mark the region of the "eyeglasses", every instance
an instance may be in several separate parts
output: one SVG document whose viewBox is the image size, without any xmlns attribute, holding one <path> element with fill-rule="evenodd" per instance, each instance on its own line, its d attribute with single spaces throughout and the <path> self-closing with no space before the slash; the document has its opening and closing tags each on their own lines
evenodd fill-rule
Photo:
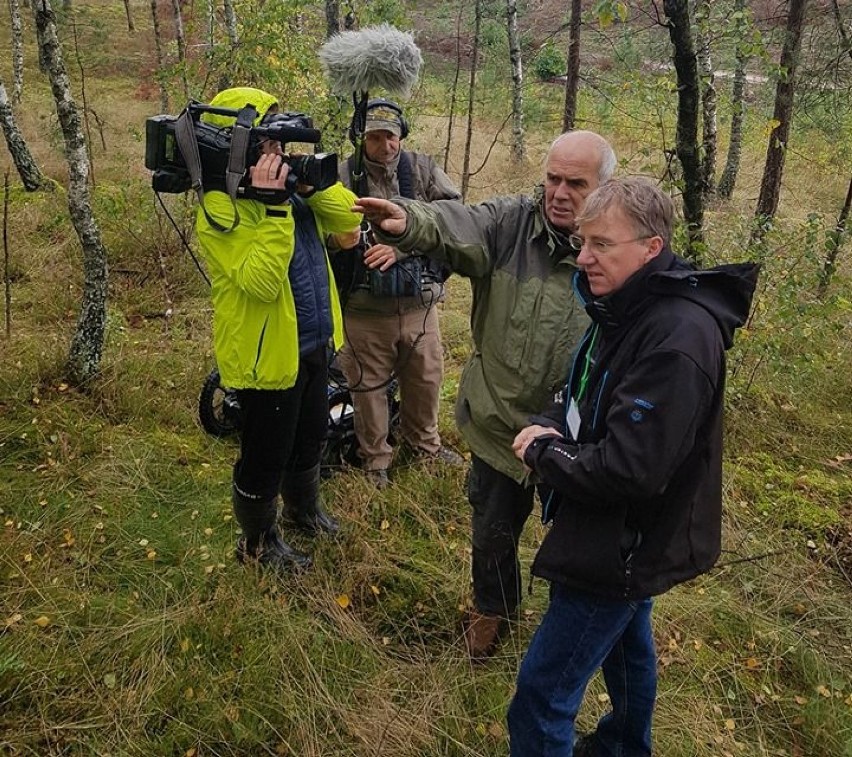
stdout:
<svg viewBox="0 0 852 757">
<path fill-rule="evenodd" d="M 569 236 L 569 244 L 574 251 L 578 252 L 585 246 L 593 255 L 606 255 L 615 247 L 651 238 L 651 235 L 645 235 L 630 239 L 617 242 L 609 242 L 594 239 L 590 241 L 578 234 L 573 234 Z"/>
</svg>

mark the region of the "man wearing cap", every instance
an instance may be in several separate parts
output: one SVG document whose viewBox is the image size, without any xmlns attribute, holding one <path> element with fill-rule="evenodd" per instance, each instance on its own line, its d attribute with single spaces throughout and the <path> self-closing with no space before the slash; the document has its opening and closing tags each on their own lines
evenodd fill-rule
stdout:
<svg viewBox="0 0 852 757">
<path fill-rule="evenodd" d="M 363 263 L 363 254 L 394 261 L 396 248 L 370 240 L 368 247 L 337 253 L 348 258 L 352 272 L 338 281 L 344 305 L 345 344 L 339 359 L 353 396 L 355 429 L 364 468 L 372 482 L 379 488 L 386 487 L 393 451 L 388 441 L 389 419 L 386 386 L 394 376 L 398 379 L 401 399 L 400 437 L 416 458 L 436 459 L 453 464 L 462 464 L 462 457 L 442 444 L 438 431 L 438 404 L 443 372 L 443 355 L 436 303 L 443 300 L 447 268 L 415 253 L 386 271 L 369 271 Z M 428 155 L 401 149 L 401 141 L 408 135 L 408 125 L 400 107 L 390 100 L 372 99 L 367 105 L 362 154 L 354 154 L 339 164 L 340 180 L 359 195 L 387 199 L 398 196 L 425 201 L 460 199 L 460 194 L 450 179 Z"/>
</svg>

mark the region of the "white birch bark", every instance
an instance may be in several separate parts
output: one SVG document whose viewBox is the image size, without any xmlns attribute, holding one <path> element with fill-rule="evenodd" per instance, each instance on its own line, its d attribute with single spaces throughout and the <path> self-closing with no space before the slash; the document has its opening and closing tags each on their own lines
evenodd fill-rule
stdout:
<svg viewBox="0 0 852 757">
<path fill-rule="evenodd" d="M 69 378 L 77 384 L 85 384 L 98 373 L 102 354 L 106 322 L 107 285 L 108 281 L 107 254 L 102 241 L 100 231 L 92 211 L 89 184 L 89 159 L 81 124 L 80 114 L 72 95 L 71 86 L 56 29 L 54 13 L 48 0 L 36 0 L 35 18 L 38 41 L 47 70 L 65 145 L 65 154 L 69 169 L 68 205 L 73 225 L 81 243 L 83 258 L 83 290 L 80 313 L 70 347 L 68 363 Z"/>
<path fill-rule="evenodd" d="M 24 57 L 22 24 L 19 0 L 9 0 L 12 44 L 13 80 L 12 102 L 17 105 L 21 100 L 23 88 L 24 66 Z"/>
<path fill-rule="evenodd" d="M 712 55 L 709 31 L 710 17 L 710 0 L 695 0 L 697 61 L 701 88 L 702 114 L 702 174 L 704 195 L 712 195 L 715 191 L 715 184 L 717 153 L 717 94 L 715 86 L 715 71 L 712 64 Z"/>
<path fill-rule="evenodd" d="M 507 27 L 509 50 L 512 72 L 512 105 L 513 121 L 512 156 L 515 161 L 522 161 L 526 158 L 523 106 L 523 68 L 517 14 L 517 0 L 507 0 Z"/>
<path fill-rule="evenodd" d="M 4 83 L 0 79 L 0 122 L 8 149 L 24 186 L 27 191 L 34 191 L 48 185 L 32 155 L 23 136 L 17 126 L 12 107 L 7 94 Z"/>
</svg>

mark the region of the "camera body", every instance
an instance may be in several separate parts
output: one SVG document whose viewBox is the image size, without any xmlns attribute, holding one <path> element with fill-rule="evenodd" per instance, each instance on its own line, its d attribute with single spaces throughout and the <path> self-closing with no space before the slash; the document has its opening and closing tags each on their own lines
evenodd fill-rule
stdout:
<svg viewBox="0 0 852 757">
<path fill-rule="evenodd" d="M 152 187 L 158 193 L 182 193 L 192 188 L 192 181 L 187 163 L 179 145 L 177 130 L 178 117 L 162 114 L 146 119 L 145 167 L 152 172 Z M 226 191 L 226 176 L 229 165 L 233 165 L 232 146 L 232 129 L 205 122 L 199 118 L 205 112 L 238 116 L 244 112 L 194 103 L 187 106 L 200 159 L 202 188 L 206 191 L 215 189 Z M 260 126 L 251 127 L 245 156 L 240 156 L 245 169 L 255 164 L 260 156 L 260 145 L 263 140 L 270 139 L 282 142 L 306 142 L 316 144 L 322 139 L 308 116 L 300 113 L 278 113 L 268 116 Z M 331 187 L 338 179 L 336 153 L 316 153 L 303 155 L 283 156 L 297 182 L 321 190 Z M 281 202 L 283 198 L 272 196 L 268 189 L 257 193 L 250 184 L 249 173 L 247 169 L 237 190 L 238 197 L 269 202 Z"/>
</svg>

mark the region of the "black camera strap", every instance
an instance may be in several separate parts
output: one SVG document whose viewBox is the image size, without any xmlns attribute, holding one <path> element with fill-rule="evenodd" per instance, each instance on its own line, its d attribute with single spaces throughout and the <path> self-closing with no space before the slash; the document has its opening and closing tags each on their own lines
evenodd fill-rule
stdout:
<svg viewBox="0 0 852 757">
<path fill-rule="evenodd" d="M 237 227 L 240 221 L 236 200 L 237 189 L 245 173 L 245 162 L 249 146 L 252 124 L 258 113 L 251 105 L 239 111 L 236 122 L 232 130 L 232 139 L 225 179 L 226 192 L 231 200 L 234 213 L 233 223 L 228 227 L 222 225 L 209 215 L 205 207 L 201 160 L 193 119 L 188 109 L 184 110 L 175 122 L 175 137 L 190 176 L 192 189 L 196 192 L 200 206 L 208 222 L 216 230 L 227 233 Z"/>
</svg>

